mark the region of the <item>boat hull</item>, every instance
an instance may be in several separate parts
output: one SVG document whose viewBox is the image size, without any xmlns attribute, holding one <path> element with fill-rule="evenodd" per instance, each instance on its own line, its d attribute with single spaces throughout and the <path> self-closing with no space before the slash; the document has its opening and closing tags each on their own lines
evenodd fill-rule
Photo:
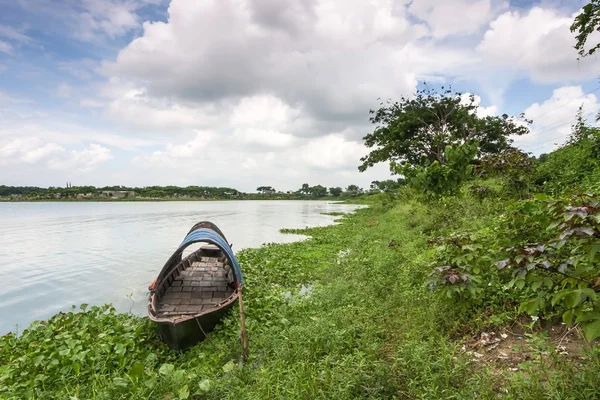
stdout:
<svg viewBox="0 0 600 400">
<path fill-rule="evenodd" d="M 241 270 L 229 243 L 217 226 L 207 220 L 194 225 L 176 250 L 166 262 L 156 278 L 149 287 L 148 308 L 148 317 L 156 324 L 158 335 L 171 349 L 185 351 L 204 339 L 214 329 L 233 306 L 236 300 L 240 301 L 243 282 Z M 192 244 L 200 244 L 199 248 L 183 258 L 183 252 Z"/>
<path fill-rule="evenodd" d="M 175 323 L 169 322 L 156 322 L 157 328 L 157 332 L 161 340 L 167 344 L 173 350 L 185 351 L 192 347 L 199 342 L 205 339 L 208 334 L 217 326 L 233 306 L 236 302 L 232 302 L 210 313 Z"/>
</svg>

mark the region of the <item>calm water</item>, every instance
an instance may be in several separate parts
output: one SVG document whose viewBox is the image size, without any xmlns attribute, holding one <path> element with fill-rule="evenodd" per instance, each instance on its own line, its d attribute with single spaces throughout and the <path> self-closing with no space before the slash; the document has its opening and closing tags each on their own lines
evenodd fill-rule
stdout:
<svg viewBox="0 0 600 400">
<path fill-rule="evenodd" d="M 352 212 L 357 206 L 312 201 L 216 201 L 210 202 L 60 203 L 0 203 L 0 280 L 2 287 L 0 294 L 0 334 L 13 330 L 26 328 L 31 321 L 44 319 L 60 311 L 82 303 L 96 304 L 113 303 L 118 310 L 145 314 L 147 287 L 194 223 L 203 220 L 213 221 L 222 229 L 235 250 L 250 247 L 256 247 L 269 242 L 289 242 L 303 238 L 296 235 L 284 235 L 278 232 L 282 228 L 298 228 L 331 224 L 335 218 L 320 213 L 333 211 Z"/>
</svg>

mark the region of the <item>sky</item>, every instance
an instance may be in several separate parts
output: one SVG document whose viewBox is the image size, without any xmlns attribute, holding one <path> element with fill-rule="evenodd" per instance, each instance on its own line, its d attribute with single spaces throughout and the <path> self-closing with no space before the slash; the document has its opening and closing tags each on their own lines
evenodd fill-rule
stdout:
<svg viewBox="0 0 600 400">
<path fill-rule="evenodd" d="M 452 85 L 454 89 L 477 96 L 481 115 L 524 114 L 534 121 L 529 135 L 514 139 L 517 146 L 536 155 L 550 151 L 565 141 L 580 105 L 591 124 L 600 108 L 600 61 L 596 55 L 578 60 L 569 26 L 585 1 L 469 0 L 173 0 L 0 0 L 0 184 L 48 186 L 81 185 L 181 185 L 226 186 L 253 192 L 257 186 L 270 186 L 283 191 L 297 189 L 303 184 L 345 187 L 351 183 L 368 188 L 370 181 L 390 178 L 388 165 L 380 164 L 359 174 L 360 158 L 368 153 L 361 139 L 375 128 L 369 121 L 369 110 L 377 108 L 381 100 L 409 96 L 422 86 Z"/>
</svg>

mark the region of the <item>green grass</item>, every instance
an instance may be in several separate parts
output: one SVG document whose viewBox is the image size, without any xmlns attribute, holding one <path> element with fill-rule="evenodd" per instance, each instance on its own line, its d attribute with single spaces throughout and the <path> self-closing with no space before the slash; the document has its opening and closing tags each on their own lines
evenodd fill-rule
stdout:
<svg viewBox="0 0 600 400">
<path fill-rule="evenodd" d="M 241 251 L 238 255 L 245 277 L 244 301 L 250 344 L 250 360 L 242 365 L 237 313 L 233 312 L 209 338 L 184 354 L 171 352 L 156 338 L 152 325 L 144 318 L 115 313 L 107 307 L 59 315 L 25 332 L 18 338 L 11 335 L 0 338 L 0 398 L 73 399 L 177 399 L 194 398 L 223 399 L 392 399 L 594 398 L 600 396 L 599 355 L 593 352 L 582 361 L 583 367 L 558 359 L 542 358 L 529 361 L 520 372 L 499 371 L 491 366 L 476 365 L 465 356 L 456 340 L 461 333 L 482 328 L 488 321 L 474 316 L 467 320 L 439 295 L 426 287 L 434 254 L 424 243 L 432 235 L 463 227 L 484 228 L 490 218 L 503 208 L 494 201 L 437 204 L 429 206 L 413 201 L 392 205 L 386 197 L 378 196 L 386 206 L 374 206 L 343 217 L 339 225 L 289 231 L 311 235 L 310 240 L 289 244 L 275 244 Z"/>
</svg>

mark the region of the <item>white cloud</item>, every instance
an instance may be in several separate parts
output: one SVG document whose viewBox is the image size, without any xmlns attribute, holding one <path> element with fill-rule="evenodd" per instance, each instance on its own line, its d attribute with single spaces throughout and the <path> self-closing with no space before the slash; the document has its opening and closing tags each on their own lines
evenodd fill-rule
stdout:
<svg viewBox="0 0 600 400">
<path fill-rule="evenodd" d="M 169 6 L 169 22 L 144 23 L 144 35 L 137 38 L 121 51 L 114 63 L 105 63 L 104 73 L 134 82 L 138 88 L 143 86 L 151 97 L 168 97 L 176 101 L 211 102 L 269 94 L 296 108 L 300 107 L 320 118 L 340 119 L 353 118 L 376 102 L 377 97 L 414 90 L 416 83 L 412 69 L 395 55 L 412 39 L 422 34 L 422 26 L 411 26 L 404 12 L 397 13 L 391 1 L 380 0 L 369 3 L 361 1 L 344 2 L 306 1 L 302 7 L 291 1 L 283 1 L 275 7 L 273 2 L 244 1 L 236 2 L 232 0 L 197 2 L 174 0 Z M 302 22 L 295 25 L 281 22 L 292 17 L 284 10 L 299 6 L 297 17 Z"/>
<path fill-rule="evenodd" d="M 31 137 L 22 139 L 20 138 L 10 140 L 0 144 L 0 164 L 7 165 L 11 162 L 37 163 L 40 159 L 50 156 L 53 152 L 61 152 L 65 150 L 54 143 L 44 143 L 40 138 L 34 137 Z"/>
<path fill-rule="evenodd" d="M 155 0 L 67 0 L 63 2 L 20 0 L 19 4 L 28 5 L 63 25 L 68 34 L 102 51 L 93 54 L 113 54 L 109 48 L 131 34 L 134 38 L 112 59 L 59 61 L 59 72 L 71 75 L 54 89 L 65 101 L 46 115 L 20 112 L 18 117 L 0 109 L 0 139 L 6 144 L 19 138 L 40 138 L 26 154 L 15 152 L 19 141 L 4 150 L 24 166 L 91 169 L 102 165 L 98 174 L 125 184 L 224 184 L 246 190 L 261 184 L 293 189 L 304 181 L 336 186 L 387 177 L 387 165 L 381 164 L 363 174 L 356 172 L 360 157 L 368 152 L 360 139 L 374 128 L 369 122 L 369 109 L 378 107 L 380 101 L 411 95 L 420 81 L 457 84 L 487 100 L 484 108 L 476 95 L 479 116 L 502 114 L 505 90 L 519 78 L 562 85 L 581 83 L 599 71 L 595 57 L 577 64 L 573 36 L 568 29 L 573 17 L 548 5 L 519 10 L 502 0 L 236 0 L 170 1 L 166 21 L 142 22 L 141 10 Z M 534 115 L 536 106 L 542 109 L 579 92 L 571 88 L 527 109 Z M 538 133 L 517 140 L 534 147 L 543 141 L 542 125 L 555 120 L 536 120 Z M 0 104 L 16 107 L 15 97 L 0 94 Z M 111 170 L 116 162 L 130 162 L 129 168 Z M 16 42 L 6 42 L 11 52 Z M 575 116 L 576 106 L 567 116 Z M 112 154 L 110 148 L 122 150 Z"/>
<path fill-rule="evenodd" d="M 55 169 L 66 169 L 84 172 L 90 171 L 100 164 L 101 164 L 113 158 L 109 149 L 97 144 L 91 143 L 89 147 L 82 150 L 72 150 L 69 152 L 64 152 L 65 155 L 52 157 L 48 161 L 48 167 Z"/>
<path fill-rule="evenodd" d="M 296 138 L 293 135 L 272 130 L 259 129 L 253 128 L 247 128 L 245 129 L 236 129 L 234 136 L 234 139 L 239 141 L 241 143 L 258 145 L 261 147 L 265 147 L 284 148 L 292 145 L 296 142 Z"/>
<path fill-rule="evenodd" d="M 248 152 L 244 144 L 207 131 L 199 131 L 188 141 L 181 143 L 168 143 L 163 150 L 136 157 L 132 161 L 132 166 L 141 170 L 150 171 L 157 180 L 169 180 L 168 176 L 174 177 L 172 170 L 176 170 L 180 184 L 190 184 L 197 181 L 234 186 L 242 190 L 251 190 L 255 182 L 264 182 L 275 187 L 288 190 L 294 189 L 304 181 L 331 186 L 346 185 L 358 182 L 363 185 L 375 179 L 385 179 L 390 173 L 385 164 L 363 174 L 348 171 L 356 171 L 360 157 L 366 154 L 367 150 L 362 143 L 345 139 L 342 134 L 331 134 L 323 137 L 296 139 L 296 144 L 276 151 L 264 148 L 260 151 Z M 246 177 L 250 177 L 253 182 L 247 182 Z"/>
<path fill-rule="evenodd" d="M 47 142 L 38 137 L 26 137 L 0 142 L 0 165 L 5 166 L 22 163 L 31 164 L 41 164 L 53 169 L 70 169 L 74 171 L 85 172 L 91 170 L 96 166 L 112 158 L 110 150 L 97 144 L 91 144 L 88 148 L 81 150 L 73 150 L 69 151 L 55 143 Z"/>
<path fill-rule="evenodd" d="M 74 123 L 68 122 L 56 115 L 48 115 L 38 112 L 21 112 L 10 109 L 0 108 L 0 138 L 7 142 L 12 140 L 32 137 L 43 138 L 45 143 L 54 143 L 64 148 L 83 147 L 93 143 L 99 143 L 116 148 L 129 151 L 141 149 L 153 145 L 164 143 L 159 137 L 139 137 L 128 135 L 124 135 L 119 132 L 94 129 Z M 0 98 L 0 105 L 3 103 Z"/>
<path fill-rule="evenodd" d="M 541 103 L 534 103 L 524 111 L 526 119 L 533 119 L 530 134 L 515 138 L 515 144 L 527 151 L 537 154 L 549 152 L 565 142 L 571 132 L 571 126 L 575 123 L 578 110 L 582 106 L 583 115 L 587 118 L 588 123 L 592 123 L 600 105 L 595 94 L 585 94 L 580 86 L 565 86 L 554 90 L 552 96 Z"/>
<path fill-rule="evenodd" d="M 23 32 L 11 26 L 5 25 L 0 25 L 0 37 L 2 37 L 9 40 L 13 40 L 18 42 L 27 43 L 31 41 L 31 38 L 23 33 Z"/>
<path fill-rule="evenodd" d="M 489 116 L 494 116 L 498 114 L 497 106 L 493 105 L 485 107 L 481 105 L 482 98 L 478 95 L 473 95 L 473 105 L 477 106 L 476 115 L 482 118 Z M 471 98 L 472 94 L 468 93 L 463 93 L 461 96 L 461 102 L 466 105 L 471 104 Z"/>
<path fill-rule="evenodd" d="M 492 19 L 497 10 L 505 8 L 509 5 L 503 2 L 494 7 L 492 0 L 446 0 L 442 2 L 438 0 L 413 0 L 409 8 L 409 12 L 421 20 L 427 23 L 431 30 L 431 35 L 435 37 L 445 37 L 449 35 L 466 35 L 475 33 Z"/>
<path fill-rule="evenodd" d="M 299 161 L 304 165 L 311 167 L 323 169 L 357 168 L 360 158 L 367 154 L 367 150 L 363 144 L 353 141 L 348 141 L 340 134 L 331 134 L 326 136 L 313 139 L 307 142 L 305 145 L 293 150 L 288 151 L 283 158 L 295 161 Z"/>
<path fill-rule="evenodd" d="M 8 42 L 0 40 L 0 52 L 2 52 L 10 55 L 11 54 L 12 54 L 13 49 L 11 45 Z"/>
<path fill-rule="evenodd" d="M 485 34 L 477 49 L 478 53 L 492 66 L 501 66 L 509 70 L 522 71 L 535 81 L 540 82 L 559 82 L 580 81 L 597 76 L 600 66 L 600 60 L 593 57 L 577 61 L 577 54 L 574 48 L 575 34 L 570 32 L 570 27 L 573 22 L 573 15 L 562 15 L 557 10 L 546 8 L 534 7 L 527 12 L 510 11 L 501 15 L 490 24 L 490 28 Z"/>
</svg>

